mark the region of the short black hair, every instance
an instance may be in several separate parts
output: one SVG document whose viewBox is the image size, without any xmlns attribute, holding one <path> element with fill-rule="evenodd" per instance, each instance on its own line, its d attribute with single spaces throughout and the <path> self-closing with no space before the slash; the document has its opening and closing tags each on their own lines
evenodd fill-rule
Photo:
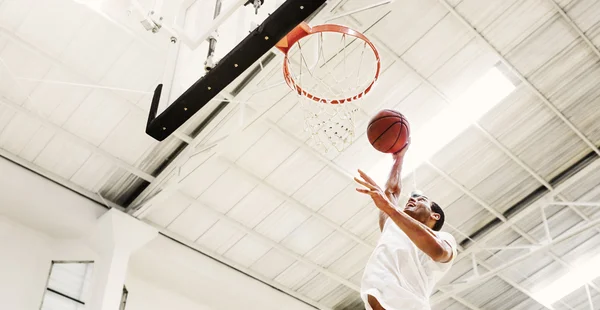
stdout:
<svg viewBox="0 0 600 310">
<path fill-rule="evenodd" d="M 444 223 L 445 219 L 445 215 L 441 207 L 436 203 L 432 201 L 431 204 L 431 208 L 432 212 L 436 213 L 440 215 L 440 217 L 436 222 L 432 229 L 435 231 L 440 231 Z"/>
</svg>

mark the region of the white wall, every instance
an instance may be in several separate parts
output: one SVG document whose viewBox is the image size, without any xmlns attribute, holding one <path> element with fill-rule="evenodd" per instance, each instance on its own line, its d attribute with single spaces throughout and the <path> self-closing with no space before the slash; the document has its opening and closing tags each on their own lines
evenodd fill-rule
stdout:
<svg viewBox="0 0 600 310">
<path fill-rule="evenodd" d="M 130 273 L 127 278 L 126 285 L 129 292 L 127 303 L 126 310 L 197 310 L 212 310 L 210 308 L 182 295 L 160 285 L 160 283 L 152 282 L 148 282 L 138 277 L 136 274 Z"/>
<path fill-rule="evenodd" d="M 15 310 L 36 310 L 40 306 L 52 260 L 95 260 L 97 256 L 88 245 L 78 240 L 92 232 L 99 217 L 108 210 L 97 204 L 0 157 L 0 309 Z M 160 236 L 133 254 L 130 260 L 126 285 L 129 291 L 127 310 L 151 310 L 174 309 L 180 310 L 261 309 L 312 310 L 313 308 L 287 295 L 218 262 L 164 237 Z"/>
<path fill-rule="evenodd" d="M 0 309 L 39 309 L 44 291 L 50 266 L 49 255 L 51 251 L 49 246 L 48 237 L 43 234 L 12 221 L 0 215 Z"/>
</svg>

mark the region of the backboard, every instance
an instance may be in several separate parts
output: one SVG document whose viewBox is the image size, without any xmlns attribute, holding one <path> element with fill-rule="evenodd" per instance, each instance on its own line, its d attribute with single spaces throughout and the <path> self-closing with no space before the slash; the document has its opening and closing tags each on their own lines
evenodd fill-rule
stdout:
<svg viewBox="0 0 600 310">
<path fill-rule="evenodd" d="M 260 67 L 263 58 L 274 46 L 282 38 L 300 23 L 308 19 L 324 5 L 327 0 L 289 0 L 285 1 L 265 0 L 210 0 L 200 1 L 188 0 L 178 1 L 179 8 L 173 11 L 173 3 L 169 2 L 168 16 L 163 8 L 167 2 L 155 1 L 132 0 L 134 9 L 142 19 L 142 25 L 148 30 L 169 36 L 170 45 L 162 81 L 155 90 L 145 132 L 157 140 L 162 141 L 170 135 L 201 109 L 218 95 L 225 98 L 247 79 L 252 78 L 252 67 Z M 141 14 L 154 6 L 147 15 Z"/>
</svg>

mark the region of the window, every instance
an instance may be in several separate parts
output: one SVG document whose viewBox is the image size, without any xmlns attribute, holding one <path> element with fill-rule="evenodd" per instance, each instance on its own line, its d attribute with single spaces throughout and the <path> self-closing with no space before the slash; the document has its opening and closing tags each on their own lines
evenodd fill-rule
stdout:
<svg viewBox="0 0 600 310">
<path fill-rule="evenodd" d="M 54 261 L 52 264 L 45 293 L 42 301 L 41 310 L 85 310 L 85 301 L 91 281 L 93 262 L 60 262 Z"/>
</svg>

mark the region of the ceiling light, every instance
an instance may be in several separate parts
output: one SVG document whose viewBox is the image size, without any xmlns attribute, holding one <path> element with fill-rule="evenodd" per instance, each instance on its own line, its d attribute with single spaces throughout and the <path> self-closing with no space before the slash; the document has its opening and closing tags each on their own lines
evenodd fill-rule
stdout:
<svg viewBox="0 0 600 310">
<path fill-rule="evenodd" d="M 434 116 L 417 131 L 411 133 L 411 146 L 405 157 L 402 176 L 405 176 L 431 157 L 445 146 L 510 94 L 515 89 L 515 85 L 496 67 L 494 67 L 469 87 L 456 101 L 452 102 L 444 109 Z M 384 159 L 377 163 L 368 173 L 381 184 L 387 179 L 392 163 L 392 157 L 386 155 Z"/>
<path fill-rule="evenodd" d="M 539 302 L 549 308 L 554 303 L 590 282 L 600 276 L 600 268 L 597 267 L 600 262 L 600 255 L 597 255 L 590 258 L 583 260 L 583 263 L 576 263 L 572 264 L 575 268 L 544 287 L 533 291 L 532 296 Z"/>
</svg>

